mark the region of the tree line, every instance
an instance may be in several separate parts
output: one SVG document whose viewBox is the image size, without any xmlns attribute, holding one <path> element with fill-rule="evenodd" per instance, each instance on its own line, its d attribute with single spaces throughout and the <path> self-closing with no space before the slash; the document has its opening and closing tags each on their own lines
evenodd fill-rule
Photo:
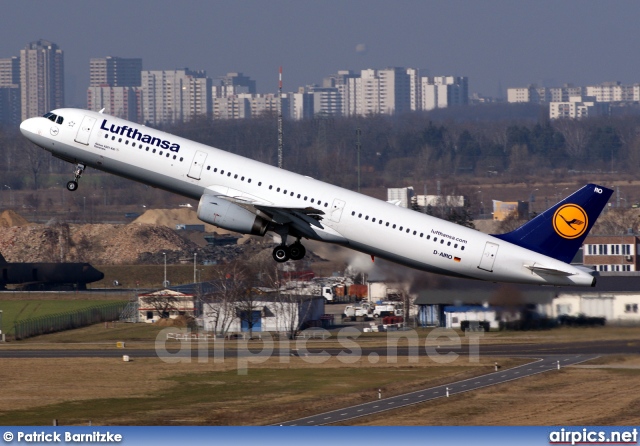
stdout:
<svg viewBox="0 0 640 446">
<path fill-rule="evenodd" d="M 633 174 L 640 161 L 640 116 L 621 116 L 549 121 L 539 107 L 523 114 L 519 108 L 502 105 L 498 112 L 487 105 L 448 110 L 445 114 L 417 112 L 398 116 L 375 116 L 342 118 L 322 117 L 306 120 L 284 122 L 284 168 L 351 189 L 358 187 L 358 158 L 356 130 L 360 129 L 360 166 L 362 187 L 397 187 L 437 179 L 500 176 L 507 180 L 520 181 L 525 177 L 545 177 L 550 172 L 615 172 L 621 174 Z M 217 121 L 198 119 L 179 125 L 165 126 L 163 130 L 244 156 L 275 165 L 277 158 L 277 132 L 276 117 L 268 114 L 256 119 Z M 72 176 L 73 166 L 52 157 L 23 138 L 16 129 L 4 128 L 0 130 L 0 170 L 5 184 L 15 190 L 36 190 L 66 183 Z M 133 183 L 108 176 L 93 180 L 100 188 L 130 190 Z"/>
</svg>

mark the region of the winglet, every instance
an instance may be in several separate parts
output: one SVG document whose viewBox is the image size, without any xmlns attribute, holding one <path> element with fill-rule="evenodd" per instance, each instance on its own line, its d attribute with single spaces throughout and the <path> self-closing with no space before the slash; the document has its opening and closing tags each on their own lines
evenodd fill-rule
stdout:
<svg viewBox="0 0 640 446">
<path fill-rule="evenodd" d="M 515 230 L 505 234 L 493 235 L 497 238 L 565 262 L 570 263 L 613 193 L 613 190 L 594 184 L 588 184 Z"/>
</svg>

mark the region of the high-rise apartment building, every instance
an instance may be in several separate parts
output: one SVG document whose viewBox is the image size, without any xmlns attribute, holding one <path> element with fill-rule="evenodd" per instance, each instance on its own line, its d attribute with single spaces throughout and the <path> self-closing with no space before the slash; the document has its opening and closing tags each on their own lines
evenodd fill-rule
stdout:
<svg viewBox="0 0 640 446">
<path fill-rule="evenodd" d="M 17 126 L 20 122 L 21 113 L 20 98 L 20 66 L 18 57 L 0 59 L 0 125 Z"/>
<path fill-rule="evenodd" d="M 142 71 L 142 80 L 143 109 L 142 111 L 143 121 L 152 124 L 185 122 L 199 115 L 210 116 L 212 111 L 212 80 L 206 76 L 206 71 L 194 71 L 187 69 L 168 71 Z"/>
<path fill-rule="evenodd" d="M 469 97 L 468 92 L 468 77 L 444 76 L 437 76 L 435 77 L 422 77 L 422 110 L 431 110 L 437 108 L 445 108 L 454 105 L 467 105 Z"/>
<path fill-rule="evenodd" d="M 54 43 L 43 39 L 29 43 L 20 53 L 21 116 L 22 120 L 32 117 L 42 115 L 52 109 L 64 107 L 64 74 L 63 51 Z"/>
<path fill-rule="evenodd" d="M 257 94 L 257 93 L 255 80 L 250 79 L 248 76 L 244 76 L 243 73 L 231 72 L 226 75 L 219 78 L 223 87 L 245 87 L 245 91 L 239 91 L 235 94 L 241 93 Z"/>
<path fill-rule="evenodd" d="M 125 58 L 108 56 L 104 58 L 90 58 L 90 85 L 87 91 L 87 105 L 90 110 L 97 111 L 104 109 L 106 113 L 121 118 L 138 122 L 142 122 L 141 107 L 141 80 L 142 58 Z"/>
<path fill-rule="evenodd" d="M 104 58 L 90 58 L 90 87 L 102 87 L 106 86 L 113 87 L 139 87 L 141 84 L 142 58 L 125 58 L 108 56 Z"/>
<path fill-rule="evenodd" d="M 14 56 L 14 57 L 0 59 L 0 87 L 4 87 L 19 86 L 20 82 L 20 59 Z"/>
</svg>

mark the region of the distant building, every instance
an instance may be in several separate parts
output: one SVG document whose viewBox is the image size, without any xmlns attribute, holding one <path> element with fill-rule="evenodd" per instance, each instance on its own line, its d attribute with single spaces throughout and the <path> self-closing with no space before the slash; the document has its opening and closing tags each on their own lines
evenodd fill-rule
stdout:
<svg viewBox="0 0 640 446">
<path fill-rule="evenodd" d="M 438 76 L 434 77 L 423 77 L 421 87 L 422 99 L 421 110 L 432 110 L 438 108 L 445 108 L 454 105 L 467 105 L 469 101 L 468 88 L 468 77 L 443 76 Z"/>
<path fill-rule="evenodd" d="M 163 318 L 169 318 L 174 319 L 181 315 L 186 316 L 195 316 L 195 304 L 194 295 L 180 292 L 168 289 L 163 289 L 157 291 L 138 295 L 138 301 L 139 321 L 149 323 L 153 323 Z"/>
<path fill-rule="evenodd" d="M 89 110 L 98 111 L 104 109 L 107 114 L 132 121 L 141 122 L 142 120 L 140 105 L 141 87 L 122 87 L 100 86 L 89 86 L 87 92 L 87 106 Z"/>
<path fill-rule="evenodd" d="M 181 70 L 161 71 L 142 71 L 142 95 L 143 103 L 142 114 L 144 122 L 154 125 L 165 123 L 175 123 L 186 122 L 197 116 L 210 116 L 212 112 L 212 99 L 211 94 L 212 80 L 206 76 L 206 71 L 194 71 L 185 68 Z"/>
<path fill-rule="evenodd" d="M 0 59 L 0 125 L 13 126 L 17 126 L 21 121 L 21 111 L 20 78 L 20 59 L 16 57 Z"/>
<path fill-rule="evenodd" d="M 219 78 L 222 86 L 227 87 L 243 87 L 247 90 L 243 93 L 256 94 L 257 92 L 256 85 L 256 81 L 247 76 L 244 76 L 243 73 L 231 72 L 226 75 Z"/>
<path fill-rule="evenodd" d="M 256 295 L 249 305 L 245 302 L 212 302 L 204 303 L 202 318 L 205 331 L 219 332 L 224 321 L 225 329 L 229 332 L 249 332 L 249 321 L 252 321 L 251 332 L 289 332 L 292 326 L 300 328 L 310 325 L 320 326 L 320 319 L 324 313 L 325 298 L 321 296 L 292 296 L 286 299 L 278 298 L 278 296 L 265 294 L 266 295 Z M 248 314 L 250 310 L 252 314 Z"/>
<path fill-rule="evenodd" d="M 106 86 L 113 87 L 141 87 L 142 58 L 125 58 L 108 56 L 104 58 L 90 58 L 90 87 L 102 87 Z"/>
<path fill-rule="evenodd" d="M 567 102 L 551 102 L 549 112 L 550 119 L 577 119 L 598 116 L 605 116 L 609 114 L 610 108 L 609 103 L 596 102 L 594 97 L 571 96 Z"/>
<path fill-rule="evenodd" d="M 53 109 L 64 107 L 64 70 L 63 51 L 54 43 L 43 39 L 30 43 L 20 51 L 20 76 L 21 98 L 21 119 L 24 120 L 31 117 L 40 116 Z"/>
<path fill-rule="evenodd" d="M 387 202 L 399 202 L 399 206 L 406 208 L 410 208 L 412 203 L 412 199 L 414 195 L 414 191 L 413 187 L 407 187 L 403 188 L 387 188 Z"/>
<path fill-rule="evenodd" d="M 529 203 L 524 201 L 509 202 L 505 202 L 497 200 L 493 200 L 493 220 L 498 221 L 502 221 L 509 217 L 513 216 L 517 219 L 528 219 L 529 213 Z"/>
<path fill-rule="evenodd" d="M 638 248 L 640 245 L 640 238 L 635 235 L 605 236 L 598 236 L 590 235 L 585 240 L 583 244 L 583 262 L 585 266 L 591 267 L 598 271 L 624 271 L 628 272 L 635 271 L 640 271 L 639 267 L 640 263 L 638 256 Z"/>
</svg>

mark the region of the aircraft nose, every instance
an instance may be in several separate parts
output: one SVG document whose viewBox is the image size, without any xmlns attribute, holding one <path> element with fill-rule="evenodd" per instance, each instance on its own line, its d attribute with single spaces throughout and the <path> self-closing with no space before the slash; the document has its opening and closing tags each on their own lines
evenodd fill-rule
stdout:
<svg viewBox="0 0 640 446">
<path fill-rule="evenodd" d="M 25 135 L 28 139 L 30 135 L 37 133 L 36 128 L 36 118 L 31 118 L 24 120 L 20 125 L 20 130 L 24 137 Z"/>
</svg>

